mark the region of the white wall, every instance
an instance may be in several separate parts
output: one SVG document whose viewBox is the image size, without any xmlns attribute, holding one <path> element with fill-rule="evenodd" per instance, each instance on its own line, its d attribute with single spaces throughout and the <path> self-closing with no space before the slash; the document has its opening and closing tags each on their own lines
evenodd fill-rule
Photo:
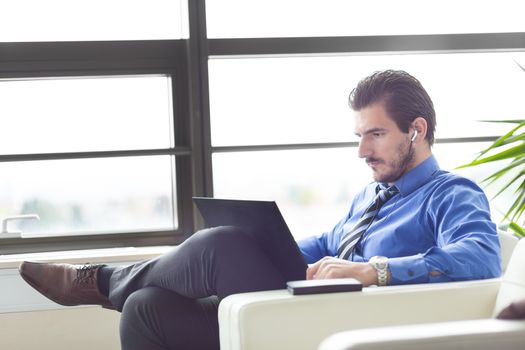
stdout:
<svg viewBox="0 0 525 350">
<path fill-rule="evenodd" d="M 24 282 L 19 275 L 17 269 L 0 269 L 0 349 L 5 350 L 55 350 L 68 349 L 83 350 L 102 349 L 107 350 L 120 349 L 119 334 L 119 324 L 120 314 L 114 311 L 106 310 L 100 307 L 78 307 L 68 308 L 62 307 L 46 299 Z"/>
<path fill-rule="evenodd" d="M 91 350 L 95 349 L 108 350 L 120 350 L 119 329 L 120 313 L 102 308 L 98 306 L 63 307 L 49 300 L 40 294 L 25 282 L 18 273 L 18 267 L 21 261 L 25 260 L 82 263 L 89 261 L 93 263 L 108 263 L 112 265 L 127 264 L 131 262 L 156 257 L 171 247 L 146 247 L 136 248 L 67 252 L 40 253 L 17 256 L 0 256 L 0 350 Z"/>
<path fill-rule="evenodd" d="M 54 310 L 11 313 L 0 313 L 0 349 L 5 350 L 91 350 L 95 349 L 112 350 L 120 349 L 118 326 L 120 313 L 103 309 L 99 307 L 74 308 Z"/>
</svg>

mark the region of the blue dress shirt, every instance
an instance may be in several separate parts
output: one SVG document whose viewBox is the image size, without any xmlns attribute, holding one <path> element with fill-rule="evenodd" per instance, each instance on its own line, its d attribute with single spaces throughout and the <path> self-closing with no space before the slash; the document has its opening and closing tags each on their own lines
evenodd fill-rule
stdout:
<svg viewBox="0 0 525 350">
<path fill-rule="evenodd" d="M 480 279 L 496 277 L 501 274 L 500 248 L 495 224 L 491 221 L 489 203 L 483 191 L 473 182 L 455 174 L 440 170 L 435 157 L 431 156 L 399 179 L 395 184 L 400 192 L 385 203 L 370 226 L 360 239 L 352 253 L 351 260 L 357 262 L 366 262 L 372 257 L 378 255 L 388 257 L 391 276 L 390 285 Z M 297 241 L 307 263 L 313 263 L 326 256 L 336 256 L 339 243 L 345 233 L 342 227 L 348 224 L 352 226 L 357 222 L 368 205 L 372 202 L 376 192 L 377 182 L 366 186 L 353 200 L 349 212 L 330 232 Z M 437 276 L 429 274 L 433 271 Z"/>
</svg>

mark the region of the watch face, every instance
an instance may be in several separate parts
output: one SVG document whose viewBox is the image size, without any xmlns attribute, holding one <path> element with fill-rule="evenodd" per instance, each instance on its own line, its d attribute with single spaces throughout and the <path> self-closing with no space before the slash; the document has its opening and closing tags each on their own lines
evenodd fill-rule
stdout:
<svg viewBox="0 0 525 350">
<path fill-rule="evenodd" d="M 370 259 L 370 262 L 375 264 L 382 265 L 386 264 L 388 262 L 388 258 L 384 256 L 375 256 Z"/>
<path fill-rule="evenodd" d="M 376 265 L 378 269 L 385 269 L 387 265 L 386 262 L 377 262 Z"/>
</svg>

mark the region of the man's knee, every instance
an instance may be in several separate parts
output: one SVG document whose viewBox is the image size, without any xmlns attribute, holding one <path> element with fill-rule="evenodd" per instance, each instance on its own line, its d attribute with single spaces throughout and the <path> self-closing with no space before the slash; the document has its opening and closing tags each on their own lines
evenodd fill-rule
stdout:
<svg viewBox="0 0 525 350">
<path fill-rule="evenodd" d="M 127 298 L 122 310 L 120 325 L 120 336 L 123 349 L 131 349 L 138 344 L 152 348 L 159 349 L 164 349 L 163 341 L 161 336 L 162 332 L 158 327 L 159 323 L 158 321 L 159 317 L 157 310 L 162 306 L 158 304 L 160 301 L 156 296 L 156 288 L 144 288 L 134 292 Z"/>
<path fill-rule="evenodd" d="M 244 230 L 235 226 L 219 226 L 217 227 L 209 228 L 195 232 L 193 239 L 202 243 L 209 247 L 213 247 L 217 249 L 225 248 L 229 251 L 233 251 L 238 248 L 241 248 L 247 245 L 254 245 L 253 238 Z"/>
<path fill-rule="evenodd" d="M 150 310 L 157 308 L 157 304 L 159 300 L 156 296 L 156 288 L 143 288 L 134 292 L 127 298 L 122 310 L 121 325 L 121 329 L 127 330 L 128 328 L 145 327 L 150 321 L 147 316 L 151 316 Z"/>
<path fill-rule="evenodd" d="M 148 320 L 143 320 L 145 317 L 154 315 L 158 317 L 164 317 L 164 311 L 167 309 L 168 305 L 176 303 L 182 297 L 171 291 L 156 287 L 145 287 L 134 292 L 127 298 L 122 311 L 123 318 L 127 316 L 134 319 L 142 319 L 143 322 Z"/>
</svg>

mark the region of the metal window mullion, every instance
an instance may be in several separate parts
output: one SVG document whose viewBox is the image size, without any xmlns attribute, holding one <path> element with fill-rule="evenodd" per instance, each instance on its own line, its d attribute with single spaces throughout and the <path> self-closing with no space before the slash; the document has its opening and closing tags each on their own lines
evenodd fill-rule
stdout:
<svg viewBox="0 0 525 350">
<path fill-rule="evenodd" d="M 206 13 L 204 0 L 193 0 L 188 2 L 189 27 L 190 39 L 187 43 L 187 47 L 185 61 L 187 65 L 187 78 L 189 97 L 189 107 L 188 114 L 190 118 L 190 134 L 193 153 L 191 165 L 193 182 L 192 194 L 196 196 L 213 196 L 213 177 L 211 143 L 210 117 L 208 73 L 208 47 L 209 41 L 206 35 Z M 201 217 L 193 211 L 193 220 L 196 229 L 203 228 L 203 223 Z"/>
<path fill-rule="evenodd" d="M 177 71 L 184 70 L 179 58 L 185 55 L 186 40 L 178 41 L 82 42 L 46 43 L 0 43 L 0 78 L 9 78 L 18 79 L 48 77 L 131 75 L 146 74 L 159 74 L 175 76 Z M 19 239 L 2 239 L 0 250 L 0 254 L 8 254 L 24 252 L 49 251 L 69 249 L 80 249 L 161 244 L 177 244 L 183 240 L 183 231 L 179 224 L 179 229 L 166 231 L 112 233 Z M 164 155 L 175 156 L 178 162 L 191 158 L 192 152 L 191 145 L 186 142 L 168 148 L 106 151 L 32 153 L 34 154 L 8 154 L 0 155 L 0 162 L 14 162 L 119 157 L 131 157 Z M 183 218 L 186 222 L 191 221 L 191 215 L 189 220 Z M 182 168 L 189 167 L 185 164 Z"/>
<path fill-rule="evenodd" d="M 109 233 L 86 235 L 55 236 L 35 238 L 2 238 L 0 246 L 0 255 L 8 254 L 59 251 L 83 249 L 92 249 L 112 247 L 128 247 L 151 246 L 153 243 L 157 245 L 169 245 L 178 244 L 182 242 L 184 238 L 179 230 L 169 230 L 167 231 L 144 231 L 139 233 L 135 232 Z"/>
<path fill-rule="evenodd" d="M 190 87 L 188 77 L 188 72 L 189 68 L 186 59 L 186 51 L 184 50 L 177 56 L 176 65 L 176 78 L 171 80 L 172 102 L 173 120 L 171 124 L 175 145 L 176 148 L 187 148 L 192 150 L 188 157 L 175 157 L 173 161 L 175 173 L 173 192 L 173 205 L 176 205 L 179 230 L 186 236 L 189 232 L 193 232 L 194 228 L 192 195 L 195 181 L 192 168 L 192 162 L 195 152 L 192 142 L 191 133 L 192 128 L 191 123 L 192 116 L 190 103 L 191 97 Z"/>
<path fill-rule="evenodd" d="M 174 65 L 175 59 L 181 50 L 184 50 L 185 40 L 165 40 L 163 41 L 130 41 L 84 42 L 48 42 L 26 43 L 0 43 L 0 78 L 24 78 L 47 77 L 76 76 L 121 75 L 142 74 L 172 74 L 175 69 Z"/>
<path fill-rule="evenodd" d="M 209 39 L 209 55 L 213 58 L 227 57 L 260 56 L 335 54 L 375 54 L 384 53 L 388 54 L 403 53 L 469 52 L 520 51 L 525 49 L 525 33 L 519 32 L 515 33 L 495 33 L 461 34 L 409 35 L 371 36 L 321 37 L 275 38 Z"/>
<path fill-rule="evenodd" d="M 31 154 L 22 154 L 0 155 L 0 162 L 32 161 L 53 160 L 79 159 L 92 158 L 124 157 L 150 156 L 163 155 L 187 156 L 191 155 L 191 151 L 189 147 L 175 147 L 177 148 L 156 149 L 134 150 L 109 151 L 87 152 L 71 152 L 53 153 Z"/>
<path fill-rule="evenodd" d="M 338 142 L 316 143 L 284 144 L 271 144 L 249 145 L 223 146 L 218 146 L 212 147 L 212 152 L 215 153 L 242 152 L 267 151 L 303 150 L 312 149 L 341 148 L 358 147 L 360 142 L 354 141 L 350 141 L 348 142 Z M 493 142 L 499 138 L 498 136 L 484 136 L 482 137 L 445 138 L 436 139 L 434 144 L 466 143 L 485 142 Z"/>
</svg>

